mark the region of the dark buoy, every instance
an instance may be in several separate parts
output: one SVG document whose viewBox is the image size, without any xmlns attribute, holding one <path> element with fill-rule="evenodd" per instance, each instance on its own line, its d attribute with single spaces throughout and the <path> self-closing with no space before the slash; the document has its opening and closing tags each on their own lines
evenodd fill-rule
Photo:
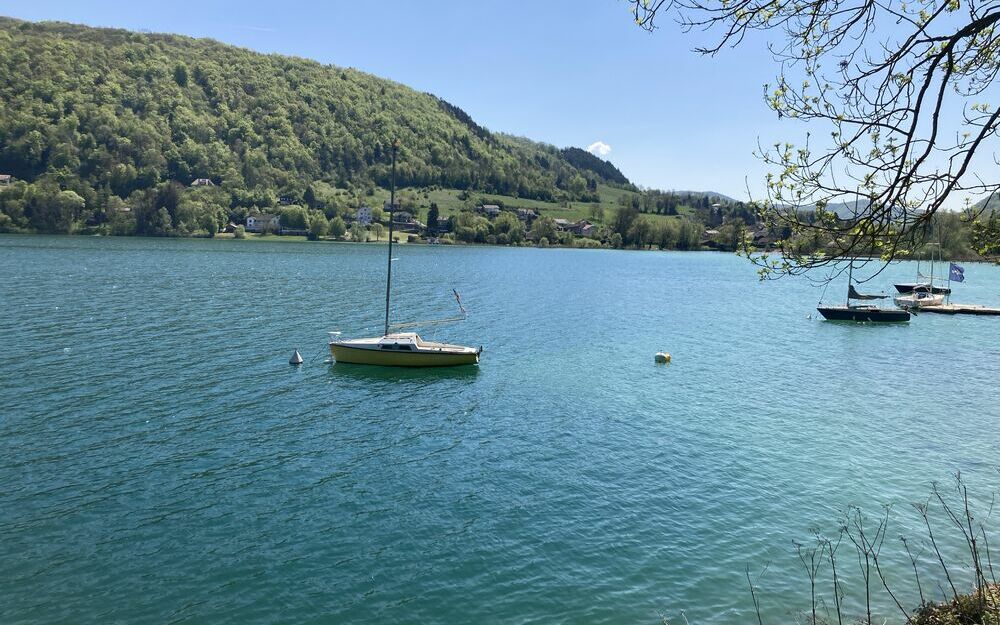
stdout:
<svg viewBox="0 0 1000 625">
<path fill-rule="evenodd" d="M 289 364 L 294 365 L 299 365 L 303 363 L 303 359 L 298 350 L 295 350 L 292 356 L 289 361 Z"/>
</svg>

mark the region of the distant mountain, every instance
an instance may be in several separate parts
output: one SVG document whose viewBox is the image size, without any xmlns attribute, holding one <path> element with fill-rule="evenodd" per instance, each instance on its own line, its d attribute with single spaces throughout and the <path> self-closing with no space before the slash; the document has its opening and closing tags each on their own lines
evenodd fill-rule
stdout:
<svg viewBox="0 0 1000 625">
<path fill-rule="evenodd" d="M 974 210 L 983 210 L 983 212 L 995 212 L 1000 211 L 1000 193 L 997 193 L 981 200 L 974 205 Z"/>
<path fill-rule="evenodd" d="M 552 201 L 589 199 L 597 182 L 627 186 L 629 180 L 611 164 L 575 148 L 562 149 L 489 131 L 452 103 L 363 72 L 280 55 L 266 55 L 205 39 L 87 27 L 63 23 L 35 23 L 0 17 L 0 172 L 31 183 L 47 176 L 81 196 L 89 207 L 113 195 L 123 198 L 171 180 L 186 185 L 203 178 L 230 191 L 234 205 L 269 206 L 278 195 L 301 201 L 316 181 L 346 190 L 389 185 L 389 143 L 399 138 L 398 185 L 424 187 L 435 185 Z"/>
<path fill-rule="evenodd" d="M 870 202 L 867 200 L 857 200 L 852 202 L 831 203 L 826 206 L 826 210 L 835 213 L 841 219 L 852 219 L 869 207 Z"/>
</svg>

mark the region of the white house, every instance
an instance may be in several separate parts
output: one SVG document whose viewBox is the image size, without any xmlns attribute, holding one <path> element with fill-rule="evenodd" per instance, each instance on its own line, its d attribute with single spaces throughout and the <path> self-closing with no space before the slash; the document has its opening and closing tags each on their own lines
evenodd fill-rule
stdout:
<svg viewBox="0 0 1000 625">
<path fill-rule="evenodd" d="M 191 187 L 198 186 L 215 186 L 211 180 L 207 178 L 198 178 L 191 183 Z"/>
<path fill-rule="evenodd" d="M 280 230 L 280 217 L 276 215 L 264 214 L 252 215 L 247 217 L 245 229 L 250 232 L 262 232 L 269 231 L 276 232 Z"/>
<path fill-rule="evenodd" d="M 1 185 L 5 186 L 10 184 L 12 180 L 12 176 L 9 174 L 0 174 L 0 185 Z"/>
<path fill-rule="evenodd" d="M 355 220 L 365 226 L 371 225 L 372 221 L 372 217 L 371 208 L 363 205 L 356 212 Z"/>
</svg>

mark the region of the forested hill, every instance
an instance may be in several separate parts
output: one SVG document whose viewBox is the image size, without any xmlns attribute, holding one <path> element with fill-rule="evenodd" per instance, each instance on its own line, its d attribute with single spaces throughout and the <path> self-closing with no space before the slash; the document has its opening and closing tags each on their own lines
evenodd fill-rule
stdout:
<svg viewBox="0 0 1000 625">
<path fill-rule="evenodd" d="M 299 58 L 262 54 L 209 40 L 53 23 L 34 23 L 0 17 L 0 173 L 31 183 L 57 179 L 60 188 L 78 193 L 90 208 L 113 197 L 123 198 L 174 180 L 186 186 L 202 177 L 229 191 L 233 205 L 267 207 L 280 195 L 302 201 L 315 183 L 358 189 L 389 185 L 388 146 L 393 137 L 401 141 L 398 176 L 400 186 L 425 187 L 435 185 L 546 200 L 581 200 L 593 194 L 597 183 L 629 184 L 613 165 L 579 150 L 567 150 L 491 132 L 477 124 L 462 110 L 429 94 L 355 70 L 330 66 Z"/>
<path fill-rule="evenodd" d="M 561 153 L 568 162 L 579 169 L 591 172 L 606 181 L 621 184 L 629 184 L 628 179 L 609 161 L 603 160 L 588 152 L 579 148 L 570 147 L 562 149 Z"/>
</svg>

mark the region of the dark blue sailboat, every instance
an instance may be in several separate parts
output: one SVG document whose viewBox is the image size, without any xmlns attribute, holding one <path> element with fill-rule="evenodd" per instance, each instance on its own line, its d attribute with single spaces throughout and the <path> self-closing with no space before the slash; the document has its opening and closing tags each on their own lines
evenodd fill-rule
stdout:
<svg viewBox="0 0 1000 625">
<path fill-rule="evenodd" d="M 935 295 L 951 295 L 950 283 L 946 286 L 934 285 L 934 254 L 932 249 L 930 257 L 930 277 L 924 276 L 920 271 L 919 258 L 917 268 L 917 277 L 923 281 L 894 284 L 894 286 L 898 292 L 904 294 L 916 292 L 919 293 L 929 293 Z"/>
<path fill-rule="evenodd" d="M 855 288 L 852 280 L 853 260 L 849 266 L 848 294 L 845 306 L 818 306 L 817 310 L 826 320 L 837 321 L 872 322 L 885 323 L 906 322 L 910 320 L 910 314 L 907 310 L 884 308 L 868 304 L 852 304 L 852 300 L 865 301 L 884 299 L 889 296 L 883 295 L 861 294 Z"/>
</svg>

